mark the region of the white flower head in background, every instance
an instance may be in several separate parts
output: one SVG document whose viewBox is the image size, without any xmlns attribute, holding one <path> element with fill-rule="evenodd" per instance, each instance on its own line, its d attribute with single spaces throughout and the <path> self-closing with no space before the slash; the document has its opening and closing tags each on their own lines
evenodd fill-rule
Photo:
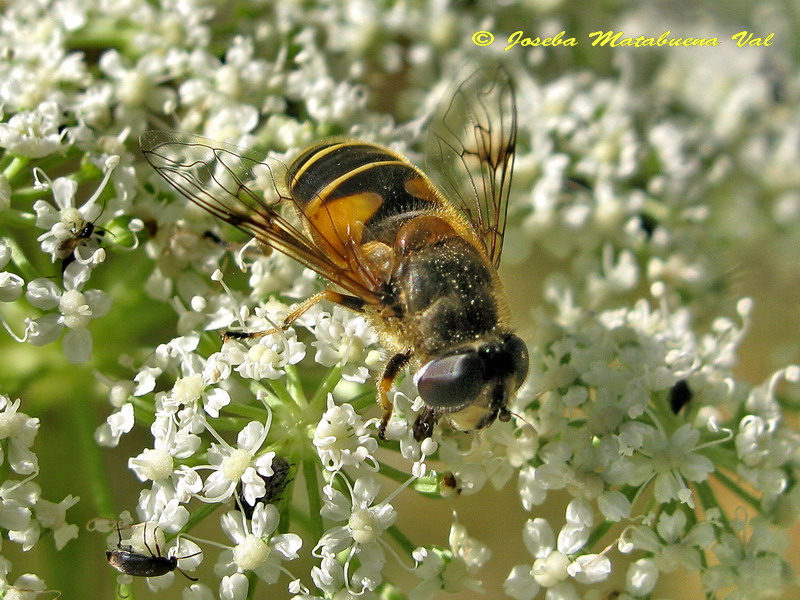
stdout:
<svg viewBox="0 0 800 600">
<path fill-rule="evenodd" d="M 327 408 L 315 430 L 313 442 L 317 449 L 321 462 L 326 469 L 334 473 L 345 467 L 359 467 L 363 465 L 373 470 L 378 470 L 378 464 L 373 455 L 378 447 L 377 440 L 373 437 L 368 429 L 367 424 L 351 405 L 346 403 L 338 404 L 334 401 L 333 396 L 329 394 Z"/>
<path fill-rule="evenodd" d="M 297 534 L 275 534 L 279 524 L 279 513 L 274 505 L 257 504 L 250 520 L 246 519 L 241 511 L 232 511 L 222 516 L 222 528 L 235 545 L 220 554 L 215 569 L 227 578 L 250 571 L 267 583 L 274 584 L 285 569 L 280 565 L 284 561 L 295 560 L 302 545 L 302 539 Z"/>
<path fill-rule="evenodd" d="M 386 529 L 393 525 L 397 517 L 395 509 L 388 503 L 392 496 L 379 503 L 374 503 L 380 489 L 380 485 L 372 474 L 358 478 L 350 490 L 350 498 L 327 484 L 323 490 L 325 501 L 321 512 L 325 518 L 345 524 L 330 529 L 322 536 L 314 549 L 314 555 L 320 558 L 332 558 L 342 552 L 347 551 L 344 573 L 345 588 L 352 593 L 359 593 L 366 590 L 375 590 L 382 580 L 382 569 L 385 562 L 384 542 L 380 539 Z M 349 568 L 354 556 L 358 556 L 360 566 L 352 573 Z M 359 585 L 357 589 L 351 590 L 351 579 Z"/>
<path fill-rule="evenodd" d="M 51 343 L 59 337 L 64 329 L 67 330 L 63 340 L 64 354 L 71 363 L 82 363 L 92 355 L 92 338 L 88 328 L 91 320 L 103 317 L 111 308 L 111 297 L 104 291 L 97 289 L 81 291 L 89 276 L 89 267 L 75 261 L 64 271 L 64 290 L 59 289 L 55 283 L 47 279 L 37 279 L 30 282 L 27 287 L 26 298 L 31 305 L 44 311 L 58 310 L 35 319 L 29 319 L 27 325 L 30 342 L 35 345 L 43 345 Z"/>
</svg>

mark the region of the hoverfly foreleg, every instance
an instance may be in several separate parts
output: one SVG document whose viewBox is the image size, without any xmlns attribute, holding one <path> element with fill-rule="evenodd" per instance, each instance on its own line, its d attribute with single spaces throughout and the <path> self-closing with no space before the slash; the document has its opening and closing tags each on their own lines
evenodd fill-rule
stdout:
<svg viewBox="0 0 800 600">
<path fill-rule="evenodd" d="M 291 324 L 312 307 L 321 301 L 326 300 L 342 306 L 348 309 L 359 313 L 364 312 L 365 301 L 357 297 L 343 294 L 330 289 L 326 289 L 305 300 L 290 312 L 287 315 L 279 327 L 261 331 L 250 332 L 232 331 L 223 331 L 222 336 L 223 342 L 232 339 L 255 339 L 276 333 L 279 331 L 285 331 Z"/>
<path fill-rule="evenodd" d="M 380 439 L 385 441 L 385 432 L 388 422 L 391 417 L 393 408 L 393 404 L 388 395 L 394 380 L 398 374 L 408 363 L 412 355 L 411 350 L 396 354 L 388 361 L 378 385 L 378 399 L 383 413 L 378 433 Z"/>
<path fill-rule="evenodd" d="M 267 256 L 271 254 L 272 248 L 256 240 L 252 240 L 248 243 L 241 243 L 226 241 L 211 230 L 205 230 L 201 237 L 206 240 L 230 253 L 237 255 L 243 254 L 247 255 L 251 255 L 255 257 L 263 256 Z M 237 260 L 237 265 L 241 260 L 241 256 Z"/>
</svg>

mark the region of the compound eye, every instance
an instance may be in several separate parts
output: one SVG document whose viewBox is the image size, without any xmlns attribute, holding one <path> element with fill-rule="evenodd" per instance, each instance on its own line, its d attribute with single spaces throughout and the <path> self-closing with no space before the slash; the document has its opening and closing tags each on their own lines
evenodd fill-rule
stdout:
<svg viewBox="0 0 800 600">
<path fill-rule="evenodd" d="M 416 378 L 417 387 L 421 397 L 430 406 L 448 411 L 454 411 L 470 404 L 477 398 L 483 388 L 485 381 L 485 365 L 483 360 L 475 351 L 470 353 L 449 355 L 432 361 L 421 368 Z"/>
<path fill-rule="evenodd" d="M 505 344 L 507 352 L 511 359 L 511 368 L 515 383 L 515 389 L 518 389 L 524 382 L 527 376 L 529 367 L 529 356 L 527 346 L 521 338 L 515 335 L 511 335 L 506 339 Z"/>
</svg>

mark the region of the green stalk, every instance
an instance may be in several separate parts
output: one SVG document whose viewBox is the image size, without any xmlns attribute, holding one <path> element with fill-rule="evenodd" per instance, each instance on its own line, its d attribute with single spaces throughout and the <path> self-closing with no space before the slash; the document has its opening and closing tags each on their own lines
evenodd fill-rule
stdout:
<svg viewBox="0 0 800 600">
<path fill-rule="evenodd" d="M 302 398 L 296 397 L 289 393 L 289 391 L 281 380 L 269 380 L 269 386 L 281 402 L 285 403 L 286 406 L 296 405 L 302 409 L 306 409 L 305 402 Z"/>
<path fill-rule="evenodd" d="M 308 499 L 310 524 L 312 529 L 312 535 L 319 540 L 324 532 L 324 528 L 321 514 L 322 504 L 316 468 L 316 464 L 314 460 L 307 460 L 303 462 L 303 470 L 306 486 Z"/>
<path fill-rule="evenodd" d="M 312 534 L 312 526 L 306 514 L 296 509 L 290 505 L 288 510 L 290 522 L 295 524 L 304 532 L 310 535 Z M 286 531 L 279 531 L 282 533 L 288 532 L 288 526 Z"/>
<path fill-rule="evenodd" d="M 0 171 L 4 172 L 6 168 L 10 165 L 14 157 L 6 152 L 2 152 L 4 153 L 0 153 Z"/>
<path fill-rule="evenodd" d="M 302 398 L 307 404 L 307 398 L 304 391 L 301 378 L 295 365 L 286 365 L 284 368 L 288 383 L 288 388 L 293 397 Z"/>
<path fill-rule="evenodd" d="M 358 412 L 371 406 L 376 404 L 376 394 L 374 389 L 369 389 L 348 400 L 348 403 Z"/>
<path fill-rule="evenodd" d="M 42 198 L 51 193 L 50 190 L 40 188 L 26 187 L 12 191 L 12 200 L 15 204 L 19 202 L 29 203 L 33 200 L 37 200 Z"/>
<path fill-rule="evenodd" d="M 148 401 L 138 397 L 134 397 L 129 400 L 133 406 L 135 419 L 141 424 L 143 424 L 149 427 L 152 423 L 155 412 L 152 401 Z"/>
<path fill-rule="evenodd" d="M 241 417 L 220 417 L 214 419 L 214 427 L 219 431 L 240 431 L 249 421 Z M 264 416 L 264 411 L 261 411 L 260 419 L 263 420 Z"/>
<path fill-rule="evenodd" d="M 251 420 L 257 420 L 262 421 L 265 417 L 265 410 L 263 405 L 231 404 L 229 404 L 222 409 L 222 412 L 232 413 L 233 415 Z"/>
<path fill-rule="evenodd" d="M 384 463 L 380 461 L 379 466 L 379 473 L 396 482 L 403 484 L 410 478 L 410 474 Z"/>
<path fill-rule="evenodd" d="M 27 228 L 35 227 L 36 216 L 29 212 L 13 208 L 8 208 L 0 212 L 0 222 L 4 225 L 9 225 L 14 227 Z M 17 197 L 16 192 L 12 196 L 12 203 Z"/>
<path fill-rule="evenodd" d="M 185 526 L 184 527 L 184 532 L 188 532 L 204 520 L 218 508 L 221 505 L 217 503 L 204 503 L 201 507 L 195 510 L 191 513 Z"/>
<path fill-rule="evenodd" d="M 294 473 L 286 484 L 283 491 L 282 496 L 277 505 L 279 513 L 279 520 L 278 533 L 285 534 L 289 532 L 289 529 L 292 523 L 293 513 L 291 509 L 293 494 L 293 488 L 296 477 L 296 473 Z"/>
<path fill-rule="evenodd" d="M 328 394 L 332 392 L 341 379 L 342 372 L 343 368 L 338 365 L 330 369 L 327 375 L 314 394 L 310 403 L 311 408 L 317 408 L 325 404 Z"/>
<path fill-rule="evenodd" d="M 94 442 L 95 412 L 87 409 L 86 405 L 73 397 L 69 403 L 72 420 L 76 427 L 78 433 L 76 437 L 81 458 L 81 467 L 86 473 L 90 488 L 88 495 L 93 503 L 97 514 L 105 516 L 112 519 L 116 518 L 117 512 L 114 507 L 109 481 L 104 464 L 103 456 L 98 445 Z"/>
<path fill-rule="evenodd" d="M 19 270 L 23 278 L 28 281 L 41 277 L 38 271 L 28 259 L 24 252 L 15 239 L 7 233 L 4 229 L 0 228 L 0 237 L 4 239 L 11 252 L 11 259 Z"/>
<path fill-rule="evenodd" d="M 383 582 L 378 589 L 378 595 L 381 600 L 406 600 L 407 596 L 403 593 L 395 586 L 388 582 Z"/>
<path fill-rule="evenodd" d="M 404 535 L 396 525 L 391 525 L 386 531 L 400 548 L 409 556 L 418 547 L 411 540 Z"/>
<path fill-rule="evenodd" d="M 703 449 L 703 453 L 714 463 L 716 467 L 715 474 L 719 472 L 719 467 L 721 466 L 734 473 L 738 464 L 735 453 L 731 452 L 718 444 L 713 446 L 708 446 Z"/>
<path fill-rule="evenodd" d="M 258 579 L 254 571 L 249 571 L 245 574 L 248 580 L 248 589 L 247 600 L 252 600 L 254 596 L 255 591 L 258 581 Z"/>
<path fill-rule="evenodd" d="M 134 31 L 122 29 L 117 25 L 107 20 L 101 20 L 95 23 L 91 23 L 74 35 L 70 37 L 67 43 L 69 47 L 77 49 L 96 48 L 104 50 L 114 48 L 118 49 L 127 56 L 133 55 L 137 56 L 142 53 L 133 47 Z"/>
<path fill-rule="evenodd" d="M 30 160 L 29 158 L 20 156 L 14 156 L 11 164 L 7 166 L 3 172 L 4 175 L 10 184 L 13 183 L 13 180 L 18 177 Z"/>
<path fill-rule="evenodd" d="M 717 479 L 751 506 L 757 511 L 761 511 L 760 499 L 754 496 L 748 492 L 736 482 L 719 470 L 715 470 L 713 474 Z"/>
<path fill-rule="evenodd" d="M 615 522 L 607 519 L 592 530 L 584 548 L 590 549 L 614 526 Z"/>
</svg>

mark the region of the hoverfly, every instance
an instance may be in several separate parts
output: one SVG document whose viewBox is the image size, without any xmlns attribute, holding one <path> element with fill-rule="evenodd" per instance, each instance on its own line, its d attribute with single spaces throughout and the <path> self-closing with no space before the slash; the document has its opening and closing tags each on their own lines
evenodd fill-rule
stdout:
<svg viewBox="0 0 800 600">
<path fill-rule="evenodd" d="M 527 345 L 511 330 L 507 300 L 497 273 L 502 247 L 516 139 L 516 105 L 512 81 L 504 68 L 482 68 L 463 81 L 432 123 L 429 141 L 429 165 L 441 174 L 440 188 L 406 158 L 385 146 L 352 139 L 328 139 L 301 152 L 288 166 L 263 154 L 194 136 L 162 131 L 145 132 L 139 140 L 146 159 L 166 181 L 191 201 L 270 248 L 283 252 L 330 281 L 334 285 L 299 304 L 284 320 L 284 328 L 319 301 L 328 300 L 365 315 L 377 331 L 382 344 L 394 353 L 378 380 L 378 399 L 383 412 L 379 433 L 382 440 L 393 409 L 388 393 L 396 376 L 409 363 L 416 371 L 414 381 L 426 406 L 413 427 L 418 441 L 430 436 L 435 422 L 443 418 L 463 432 L 488 427 L 495 419 L 510 420 L 508 402 L 527 377 L 528 363 Z"/>
</svg>

